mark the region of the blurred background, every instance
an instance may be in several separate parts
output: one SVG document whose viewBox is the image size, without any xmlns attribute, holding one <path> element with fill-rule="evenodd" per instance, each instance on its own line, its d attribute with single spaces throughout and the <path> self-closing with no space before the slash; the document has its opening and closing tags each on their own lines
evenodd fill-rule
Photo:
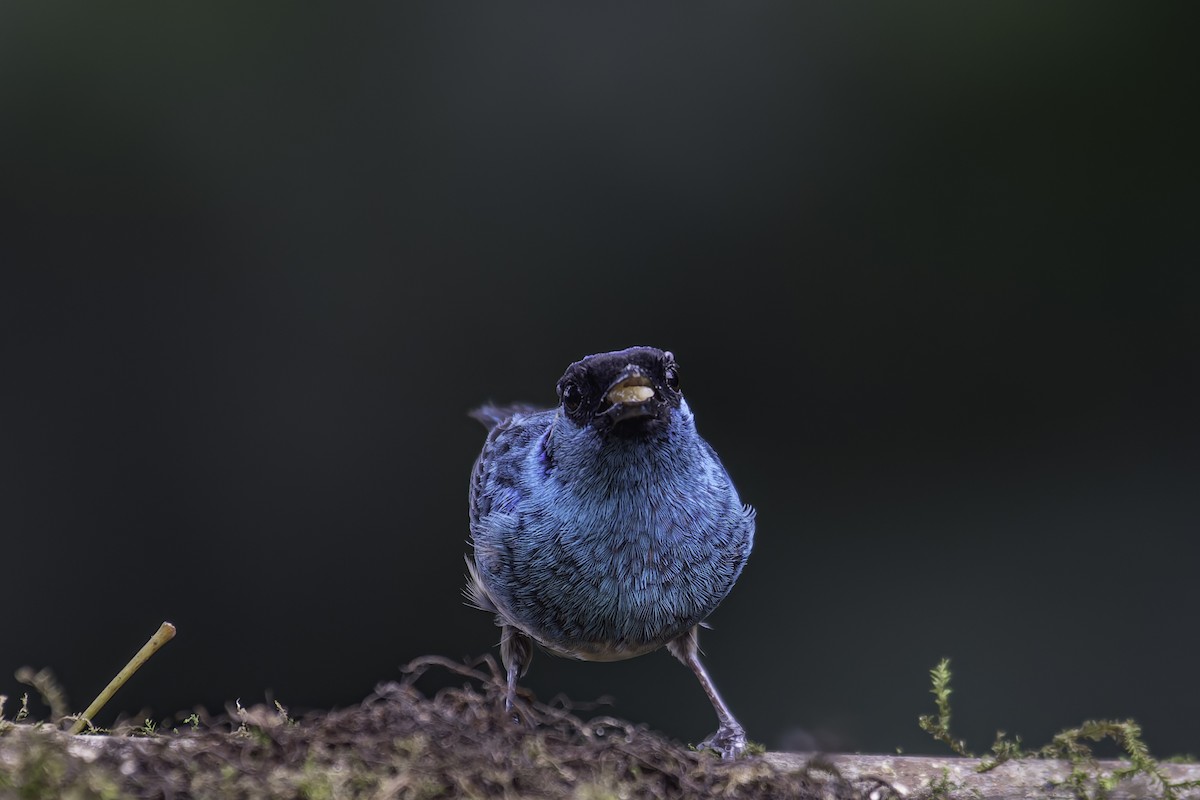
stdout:
<svg viewBox="0 0 1200 800">
<path fill-rule="evenodd" d="M 1088 717 L 1136 717 L 1157 755 L 1200 751 L 1196 571 L 1200 516 L 1198 195 L 1195 50 L 1190 30 L 1165 7 L 1024 4 L 799 6 L 753 2 L 582 8 L 575 5 L 466 4 L 0 7 L 0 549 L 6 602 L 0 646 L 0 693 L 18 697 L 17 666 L 52 666 L 79 711 L 165 618 L 180 634 L 104 710 L 161 717 L 275 697 L 294 710 L 353 705 L 414 656 L 494 653 L 498 629 L 460 599 L 467 532 L 467 476 L 485 433 L 465 412 L 486 400 L 552 403 L 562 369 L 587 354 L 642 343 L 674 350 L 698 424 L 759 516 L 756 552 L 703 639 L 711 672 L 753 737 L 771 746 L 944 753 L 915 723 L 932 706 L 927 672 L 942 656 L 953 658 L 955 729 L 982 750 L 1000 727 L 1035 745 Z M 587 665 L 538 654 L 526 683 L 542 697 L 614 697 L 615 712 L 692 742 L 716 728 L 710 706 L 690 674 L 663 652 L 624 663 Z"/>
</svg>

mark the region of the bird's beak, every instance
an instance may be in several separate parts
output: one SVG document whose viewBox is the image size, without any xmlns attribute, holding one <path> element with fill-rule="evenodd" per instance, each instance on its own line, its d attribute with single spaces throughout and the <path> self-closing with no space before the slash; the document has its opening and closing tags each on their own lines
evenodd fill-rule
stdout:
<svg viewBox="0 0 1200 800">
<path fill-rule="evenodd" d="M 652 380 L 639 368 L 630 364 L 608 388 L 605 397 L 607 408 L 602 408 L 601 413 L 614 423 L 631 417 L 656 416 L 660 409 L 661 403 L 655 401 L 658 394 Z"/>
<path fill-rule="evenodd" d="M 644 403 L 653 397 L 655 393 L 650 380 L 640 375 L 636 375 L 620 380 L 610 388 L 606 395 L 608 402 L 614 405 L 621 403 L 636 404 Z"/>
</svg>

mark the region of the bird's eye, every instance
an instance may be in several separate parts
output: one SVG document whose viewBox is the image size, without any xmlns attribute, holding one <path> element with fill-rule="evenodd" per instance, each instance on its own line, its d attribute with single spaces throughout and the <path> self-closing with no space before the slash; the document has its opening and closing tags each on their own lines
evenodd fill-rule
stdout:
<svg viewBox="0 0 1200 800">
<path fill-rule="evenodd" d="M 582 402 L 582 392 L 576 384 L 572 382 L 566 382 L 562 388 L 561 395 L 561 400 L 564 410 L 570 413 L 576 412 L 579 408 Z"/>
<path fill-rule="evenodd" d="M 667 387 L 672 391 L 679 391 L 679 375 L 677 366 L 673 364 L 666 366 L 665 373 L 665 382 Z"/>
</svg>

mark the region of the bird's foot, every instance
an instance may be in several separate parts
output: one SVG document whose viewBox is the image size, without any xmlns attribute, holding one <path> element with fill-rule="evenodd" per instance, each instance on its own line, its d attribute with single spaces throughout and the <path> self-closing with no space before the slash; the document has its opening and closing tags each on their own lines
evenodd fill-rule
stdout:
<svg viewBox="0 0 1200 800">
<path fill-rule="evenodd" d="M 732 725 L 723 725 L 711 736 L 706 739 L 697 746 L 698 750 L 710 749 L 719 753 L 722 759 L 731 760 L 740 757 L 745 751 L 747 747 L 747 739 L 744 729 L 736 723 Z"/>
<path fill-rule="evenodd" d="M 518 709 L 514 691 L 505 696 L 504 707 L 504 711 L 509 720 L 513 724 L 518 725 L 522 725 L 522 715 Z"/>
<path fill-rule="evenodd" d="M 523 699 L 519 698 L 514 694 L 505 698 L 504 707 L 505 715 L 513 725 L 531 728 L 536 727 L 535 718 L 532 710 Z"/>
</svg>

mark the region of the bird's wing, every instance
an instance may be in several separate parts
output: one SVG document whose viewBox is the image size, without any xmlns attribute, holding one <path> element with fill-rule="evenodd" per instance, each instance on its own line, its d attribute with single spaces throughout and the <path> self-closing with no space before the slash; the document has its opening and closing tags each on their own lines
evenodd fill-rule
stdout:
<svg viewBox="0 0 1200 800">
<path fill-rule="evenodd" d="M 533 407 L 519 406 L 502 409 L 486 406 L 473 415 L 489 425 L 490 431 L 482 450 L 472 469 L 469 493 L 469 517 L 473 555 L 468 557 L 468 582 L 464 592 L 469 604 L 484 610 L 499 612 L 496 600 L 488 589 L 481 575 L 490 560 L 494 565 L 497 553 L 507 547 L 504 543 L 516 535 L 521 516 L 514 512 L 522 497 L 518 477 L 521 466 L 521 451 L 533 441 L 550 421 L 528 413 Z"/>
</svg>

